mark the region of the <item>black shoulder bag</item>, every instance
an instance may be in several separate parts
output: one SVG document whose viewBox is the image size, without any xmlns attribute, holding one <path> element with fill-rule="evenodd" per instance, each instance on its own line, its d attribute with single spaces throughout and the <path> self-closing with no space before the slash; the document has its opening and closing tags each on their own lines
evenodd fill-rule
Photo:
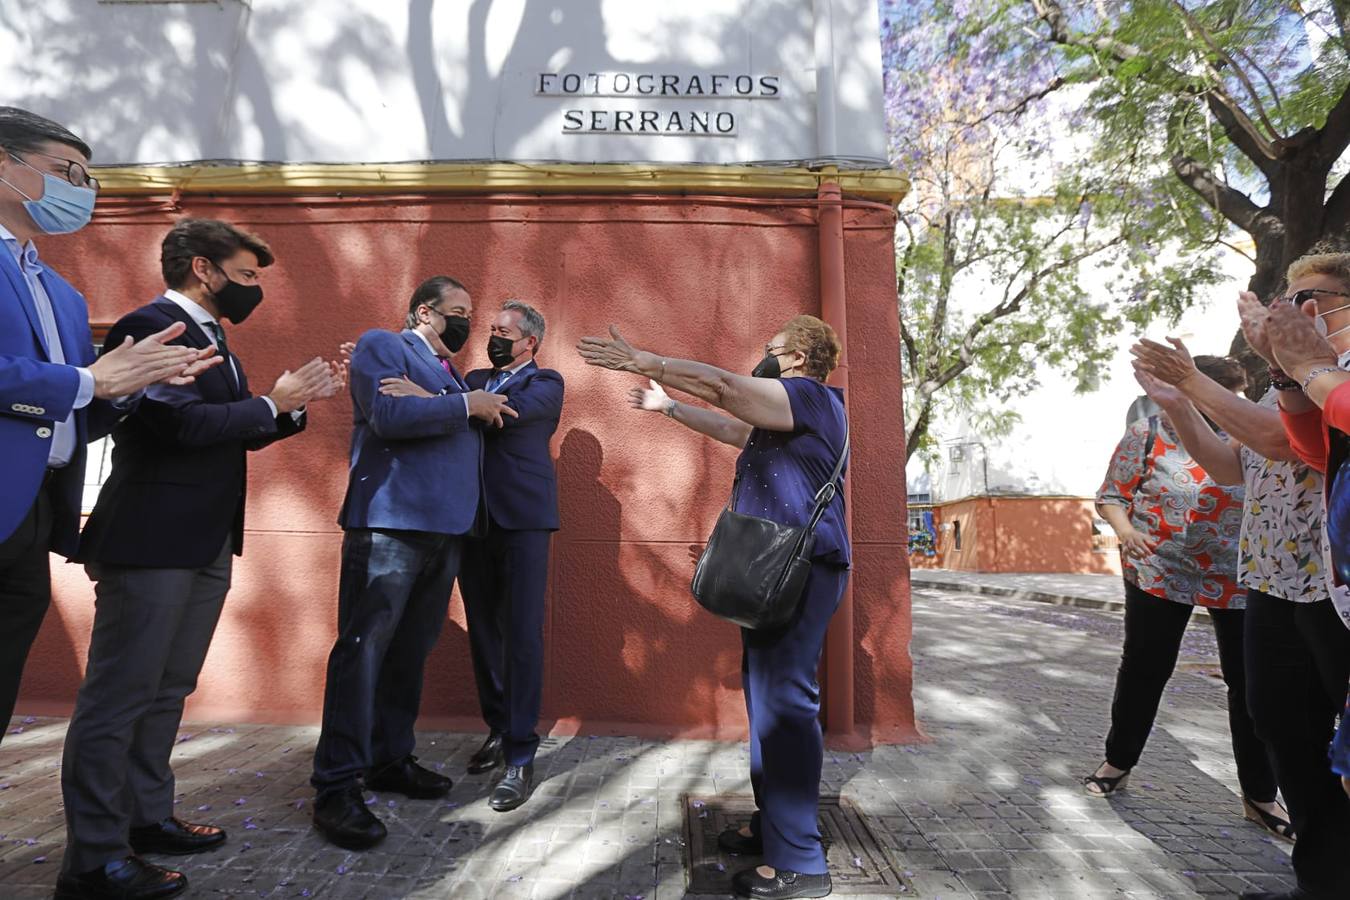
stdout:
<svg viewBox="0 0 1350 900">
<path fill-rule="evenodd" d="M 831 479 L 817 491 L 811 516 L 805 526 L 787 526 L 766 519 L 735 512 L 732 507 L 740 483 L 738 474 L 731 501 L 721 514 L 696 567 L 691 589 L 695 598 L 707 611 L 748 629 L 773 629 L 787 624 L 796 615 L 811 564 L 815 527 L 838 492 L 838 482 L 848 455 L 849 439 L 847 434 Z"/>
</svg>

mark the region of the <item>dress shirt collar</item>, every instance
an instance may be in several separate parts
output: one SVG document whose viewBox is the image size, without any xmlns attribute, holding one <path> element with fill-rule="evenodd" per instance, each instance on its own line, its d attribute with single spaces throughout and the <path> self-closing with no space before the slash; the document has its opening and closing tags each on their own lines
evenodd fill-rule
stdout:
<svg viewBox="0 0 1350 900">
<path fill-rule="evenodd" d="M 534 361 L 533 356 L 529 356 L 523 361 L 509 369 L 499 370 L 498 374 L 508 377 L 514 376 Z"/>
<path fill-rule="evenodd" d="M 0 242 L 4 243 L 24 271 L 34 271 L 42 268 L 35 245 L 31 239 L 26 244 L 20 245 L 16 236 L 0 223 Z"/>
<path fill-rule="evenodd" d="M 439 360 L 444 359 L 450 359 L 447 357 L 440 357 L 432 347 L 427 337 L 417 328 L 407 329 L 415 334 L 422 342 L 433 356 Z"/>
<path fill-rule="evenodd" d="M 215 328 L 219 327 L 217 320 L 199 304 L 177 290 L 169 289 L 164 291 L 164 297 L 174 303 L 188 313 L 195 323 L 203 327 L 209 337 L 214 341 L 216 337 Z M 209 324 L 210 328 L 206 328 Z"/>
</svg>

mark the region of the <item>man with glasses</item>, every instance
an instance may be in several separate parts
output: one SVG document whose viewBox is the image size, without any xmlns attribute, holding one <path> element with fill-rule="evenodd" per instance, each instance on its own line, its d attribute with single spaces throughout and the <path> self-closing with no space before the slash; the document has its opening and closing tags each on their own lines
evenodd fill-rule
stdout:
<svg viewBox="0 0 1350 900">
<path fill-rule="evenodd" d="M 96 360 L 84 297 L 39 258 L 34 237 L 77 231 L 91 219 L 98 185 L 86 171 L 91 152 L 87 144 L 62 125 L 22 109 L 0 106 L 0 458 L 5 462 L 0 484 L 0 736 L 13 712 L 23 667 L 50 602 L 49 550 L 70 557 L 77 544 L 87 441 L 101 438 L 134 403 L 138 391 L 155 382 L 186 383 L 219 360 L 188 347 L 167 344 L 185 330 L 181 324 L 115 348 Z"/>
<path fill-rule="evenodd" d="M 470 388 L 449 360 L 467 341 L 473 300 L 461 283 L 447 276 L 435 276 L 413 291 L 402 333 L 374 329 L 361 337 L 351 355 L 350 380 L 354 419 L 348 488 L 338 522 L 344 529 L 338 603 L 338 636 L 328 660 L 322 730 L 315 752 L 311 783 L 317 793 L 312 822 L 325 839 L 348 850 L 364 850 L 384 839 L 388 830 L 365 803 L 362 787 L 428 800 L 446 795 L 452 781 L 416 764 L 414 726 L 419 709 L 425 662 L 445 620 L 453 583 L 459 570 L 464 536 L 473 530 L 479 509 L 482 444 L 477 425 L 501 426 L 504 416 L 515 417 L 504 396 Z M 424 396 L 395 396 L 390 393 L 409 381 L 420 388 Z"/>
</svg>

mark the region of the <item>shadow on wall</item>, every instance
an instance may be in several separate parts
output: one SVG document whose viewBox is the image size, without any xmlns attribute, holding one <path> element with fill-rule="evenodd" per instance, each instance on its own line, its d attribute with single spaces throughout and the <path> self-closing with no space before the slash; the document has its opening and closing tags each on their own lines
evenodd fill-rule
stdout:
<svg viewBox="0 0 1350 900">
<path fill-rule="evenodd" d="M 405 17 L 394 7 L 374 12 L 347 5 L 337 17 L 301 0 L 263 4 L 101 4 L 89 15 L 82 0 L 52 0 L 0 8 L 0 28 L 28 51 L 12 63 L 13 82 L 26 87 L 7 99 L 67 123 L 95 145 L 95 163 L 128 163 L 225 158 L 273 161 L 435 159 L 470 159 L 509 154 L 526 137 L 560 114 L 556 103 L 536 103 L 537 113 L 500 117 L 503 96 L 533 89 L 520 75 L 568 60 L 577 61 L 589 70 L 660 74 L 672 61 L 645 62 L 613 56 L 601 0 L 526 0 L 502 67 L 494 74 L 488 57 L 490 0 L 408 0 Z M 715 32 L 695 35 L 656 16 L 644 42 L 693 61 L 707 45 L 780 51 L 779 69 L 811 66 L 812 3 L 757 0 L 713 17 Z M 756 108 L 757 130 L 813 133 L 812 103 L 760 103 Z M 650 142 L 623 135 L 606 135 L 606 159 L 640 161 L 651 157 Z M 424 139 L 418 145 L 396 136 L 381 144 L 380 133 L 395 134 L 405 124 L 393 111 L 415 100 Z M 837 102 L 859 115 L 881 110 L 880 84 L 874 92 L 842 90 Z M 866 30 L 867 17 L 851 16 L 848 27 L 866 31 L 835 34 L 839 46 L 868 46 L 879 38 Z M 869 83 L 857 70 L 867 62 L 842 53 L 837 61 L 841 83 Z M 352 122 L 370 122 L 372 140 L 352 145 Z M 291 75 L 296 59 L 310 62 L 313 74 Z M 467 17 L 467 40 L 450 42 L 462 27 L 460 16 Z M 729 68 L 752 62 L 732 51 Z"/>
</svg>

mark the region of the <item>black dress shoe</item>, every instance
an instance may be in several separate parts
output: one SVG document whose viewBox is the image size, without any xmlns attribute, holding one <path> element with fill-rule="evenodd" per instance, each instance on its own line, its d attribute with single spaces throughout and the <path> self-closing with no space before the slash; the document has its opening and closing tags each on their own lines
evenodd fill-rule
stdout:
<svg viewBox="0 0 1350 900">
<path fill-rule="evenodd" d="M 401 760 L 373 769 L 364 786 L 373 791 L 399 793 L 413 799 L 435 799 L 443 797 L 449 793 L 454 783 L 450 778 L 433 772 L 417 764 L 415 756 L 408 756 Z"/>
<path fill-rule="evenodd" d="M 130 828 L 129 842 L 133 850 L 138 854 L 152 853 L 174 855 L 186 855 L 219 848 L 226 840 L 226 831 L 214 826 L 187 823 L 171 816 L 156 825 Z"/>
<path fill-rule="evenodd" d="M 330 842 L 344 849 L 353 850 L 364 850 L 376 845 L 387 836 L 387 828 L 368 808 L 360 787 L 353 786 L 321 796 L 315 802 L 313 821 L 315 828 Z"/>
<path fill-rule="evenodd" d="M 470 759 L 467 768 L 468 774 L 481 774 L 492 770 L 504 764 L 504 735 L 499 732 L 491 732 L 480 748 Z"/>
<path fill-rule="evenodd" d="M 533 764 L 522 766 L 507 766 L 503 775 L 494 785 L 489 798 L 489 805 L 494 811 L 501 812 L 513 810 L 525 803 L 530 794 L 533 771 Z"/>
<path fill-rule="evenodd" d="M 754 898 L 758 900 L 787 900 L 791 898 L 818 898 L 830 896 L 832 889 L 829 873 L 816 875 L 797 873 L 785 870 L 776 870 L 774 878 L 763 878 L 754 867 L 735 874 L 733 878 L 733 886 L 738 896 Z"/>
<path fill-rule="evenodd" d="M 55 900 L 156 900 L 173 896 L 185 890 L 188 883 L 185 875 L 148 863 L 135 855 L 106 864 L 101 868 L 78 874 L 60 874 L 57 880 Z"/>
<path fill-rule="evenodd" d="M 719 835 L 717 841 L 719 848 L 727 852 L 738 855 L 755 856 L 762 855 L 763 851 L 762 835 L 752 835 L 748 837 L 740 833 L 739 828 L 733 827 L 724 830 Z"/>
</svg>

